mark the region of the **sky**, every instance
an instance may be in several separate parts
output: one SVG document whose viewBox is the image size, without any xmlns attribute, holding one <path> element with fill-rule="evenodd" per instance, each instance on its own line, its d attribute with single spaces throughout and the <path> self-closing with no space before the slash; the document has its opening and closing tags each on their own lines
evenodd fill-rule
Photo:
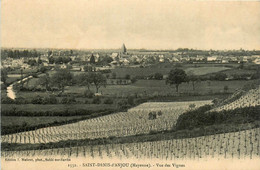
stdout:
<svg viewBox="0 0 260 170">
<path fill-rule="evenodd" d="M 124 42 L 128 49 L 173 49 L 182 48 L 205 49 L 239 49 L 241 48 L 251 50 L 253 49 L 260 50 L 260 1 L 244 2 L 189 1 L 157 0 L 77 0 L 71 1 L 67 0 L 1 0 L 1 47 L 38 48 L 61 48 L 84 49 L 113 49 L 120 48 Z"/>
</svg>

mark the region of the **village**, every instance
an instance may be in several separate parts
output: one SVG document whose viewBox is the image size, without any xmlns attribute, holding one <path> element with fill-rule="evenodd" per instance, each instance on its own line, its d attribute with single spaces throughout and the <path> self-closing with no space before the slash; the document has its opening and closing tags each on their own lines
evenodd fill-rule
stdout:
<svg viewBox="0 0 260 170">
<path fill-rule="evenodd" d="M 117 52 L 102 51 L 98 52 L 89 50 L 84 52 L 76 50 L 75 51 L 71 50 L 42 50 L 31 56 L 22 54 L 26 51 L 28 55 L 28 50 L 17 50 L 13 52 L 12 50 L 2 50 L 2 61 L 1 68 L 18 69 L 34 69 L 40 66 L 44 66 L 48 67 L 65 69 L 66 68 L 77 71 L 85 71 L 86 67 L 84 66 L 90 66 L 94 64 L 97 70 L 112 69 L 116 67 L 135 67 L 139 66 L 144 67 L 152 64 L 161 63 L 194 63 L 192 64 L 201 63 L 220 63 L 224 64 L 231 63 L 247 63 L 260 64 L 260 54 L 257 55 L 245 53 L 243 55 L 242 51 L 237 51 L 238 55 L 223 51 L 221 56 L 218 51 L 213 52 L 209 51 L 195 51 L 183 50 L 182 52 L 174 51 L 162 51 L 130 50 L 128 51 L 123 43 L 121 50 L 113 50 Z M 204 53 L 203 55 L 199 53 Z M 15 53 L 19 53 L 18 55 Z"/>
<path fill-rule="evenodd" d="M 169 0 L 158 1 L 154 0 L 145 1 L 135 0 L 79 0 L 75 1 L 57 0 L 36 1 L 32 0 L 2 0 L 1 5 L 1 61 L 0 65 L 1 83 L 1 167 L 6 170 L 31 169 L 80 169 L 88 167 L 92 169 L 146 168 L 217 169 L 260 169 L 260 95 L 260 43 L 259 38 L 260 2 L 208 2 Z"/>
</svg>

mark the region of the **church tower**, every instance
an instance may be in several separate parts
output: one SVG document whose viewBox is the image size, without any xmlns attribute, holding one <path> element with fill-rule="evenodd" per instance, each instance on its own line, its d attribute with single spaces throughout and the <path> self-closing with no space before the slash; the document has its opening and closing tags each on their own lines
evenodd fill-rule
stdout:
<svg viewBox="0 0 260 170">
<path fill-rule="evenodd" d="M 125 46 L 125 44 L 123 44 L 122 47 L 122 52 L 121 50 L 122 54 L 126 54 L 127 50 Z"/>
</svg>

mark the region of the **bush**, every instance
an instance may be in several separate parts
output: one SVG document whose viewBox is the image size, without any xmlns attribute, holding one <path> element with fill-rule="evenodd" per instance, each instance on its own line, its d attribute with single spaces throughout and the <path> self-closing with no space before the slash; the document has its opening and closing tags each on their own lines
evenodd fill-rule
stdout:
<svg viewBox="0 0 260 170">
<path fill-rule="evenodd" d="M 43 98 L 39 96 L 37 96 L 35 97 L 31 100 L 32 105 L 33 104 L 42 104 L 43 102 Z"/>
<path fill-rule="evenodd" d="M 8 97 L 5 98 L 1 98 L 1 103 L 4 104 L 14 104 L 16 102 Z"/>
<path fill-rule="evenodd" d="M 101 99 L 99 97 L 95 97 L 92 102 L 92 104 L 100 104 L 101 103 Z"/>
<path fill-rule="evenodd" d="M 160 116 L 163 114 L 161 110 L 159 111 L 158 111 L 157 115 Z"/>
<path fill-rule="evenodd" d="M 113 100 L 110 98 L 108 98 L 104 100 L 104 104 L 113 104 Z"/>
<path fill-rule="evenodd" d="M 111 73 L 111 69 L 106 69 L 104 70 L 100 70 L 101 73 Z"/>
<path fill-rule="evenodd" d="M 62 98 L 61 103 L 64 104 L 72 104 L 76 102 L 75 96 L 71 95 L 72 96 L 69 96 Z"/>
<path fill-rule="evenodd" d="M 36 73 L 31 73 L 31 76 L 34 78 L 38 78 L 38 74 Z"/>
<path fill-rule="evenodd" d="M 249 123 L 255 121 L 260 120 L 260 116 L 259 112 L 260 106 L 251 107 L 239 108 L 232 110 L 225 110 L 217 112 L 207 112 L 213 107 L 209 105 L 206 105 L 192 111 L 189 111 L 179 116 L 179 117 L 176 124 L 176 129 L 179 130 L 190 129 L 199 128 L 203 127 L 208 126 L 223 124 L 230 124 Z"/>
<path fill-rule="evenodd" d="M 38 96 L 31 100 L 33 101 L 30 101 L 34 104 L 57 104 L 58 102 L 58 101 L 54 95 L 50 95 L 50 96 L 47 97 L 47 96 L 43 98 L 39 96 Z"/>
<path fill-rule="evenodd" d="M 130 79 L 131 78 L 129 74 L 126 74 L 125 77 L 125 79 Z"/>
<path fill-rule="evenodd" d="M 134 77 L 132 78 L 131 79 L 131 83 L 134 83 L 138 80 L 136 79 L 138 78 Z"/>
<path fill-rule="evenodd" d="M 128 96 L 127 99 L 127 103 L 132 106 L 134 105 L 134 97 L 132 96 Z"/>
<path fill-rule="evenodd" d="M 77 102 L 76 101 L 75 96 L 71 95 L 68 97 L 68 102 L 67 100 L 68 104 L 70 104 Z"/>
<path fill-rule="evenodd" d="M 57 104 L 58 102 L 57 98 L 53 95 L 50 95 L 49 98 L 49 103 L 52 104 Z"/>
<path fill-rule="evenodd" d="M 44 73 L 48 70 L 45 66 L 41 66 L 43 67 L 40 67 L 39 71 L 43 73 Z"/>
<path fill-rule="evenodd" d="M 117 77 L 116 73 L 114 71 L 112 74 L 112 79 L 116 79 Z"/>
<path fill-rule="evenodd" d="M 162 80 L 163 78 L 163 74 L 159 73 L 155 73 L 154 75 L 154 79 L 158 80 Z"/>
<path fill-rule="evenodd" d="M 65 98 L 62 98 L 61 103 L 63 104 L 67 104 L 68 100 L 67 97 L 63 97 Z"/>
<path fill-rule="evenodd" d="M 228 76 L 224 73 L 220 72 L 215 75 L 215 80 L 222 81 L 224 81 L 227 77 Z"/>
<path fill-rule="evenodd" d="M 128 104 L 127 100 L 121 100 L 117 103 L 119 107 L 119 108 L 124 110 L 130 107 Z"/>
<path fill-rule="evenodd" d="M 84 96 L 88 98 L 93 98 L 94 97 L 94 93 L 92 91 L 88 90 L 87 89 L 84 93 Z"/>
<path fill-rule="evenodd" d="M 148 116 L 149 120 L 153 120 L 157 118 L 156 112 L 149 112 Z"/>
</svg>

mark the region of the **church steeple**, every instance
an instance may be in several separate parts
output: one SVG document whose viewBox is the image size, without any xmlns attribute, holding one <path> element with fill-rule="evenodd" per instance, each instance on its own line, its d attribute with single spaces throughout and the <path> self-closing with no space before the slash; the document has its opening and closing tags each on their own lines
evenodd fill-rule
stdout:
<svg viewBox="0 0 260 170">
<path fill-rule="evenodd" d="M 122 52 L 124 55 L 127 51 L 127 50 L 124 43 L 123 43 L 122 48 Z"/>
</svg>

